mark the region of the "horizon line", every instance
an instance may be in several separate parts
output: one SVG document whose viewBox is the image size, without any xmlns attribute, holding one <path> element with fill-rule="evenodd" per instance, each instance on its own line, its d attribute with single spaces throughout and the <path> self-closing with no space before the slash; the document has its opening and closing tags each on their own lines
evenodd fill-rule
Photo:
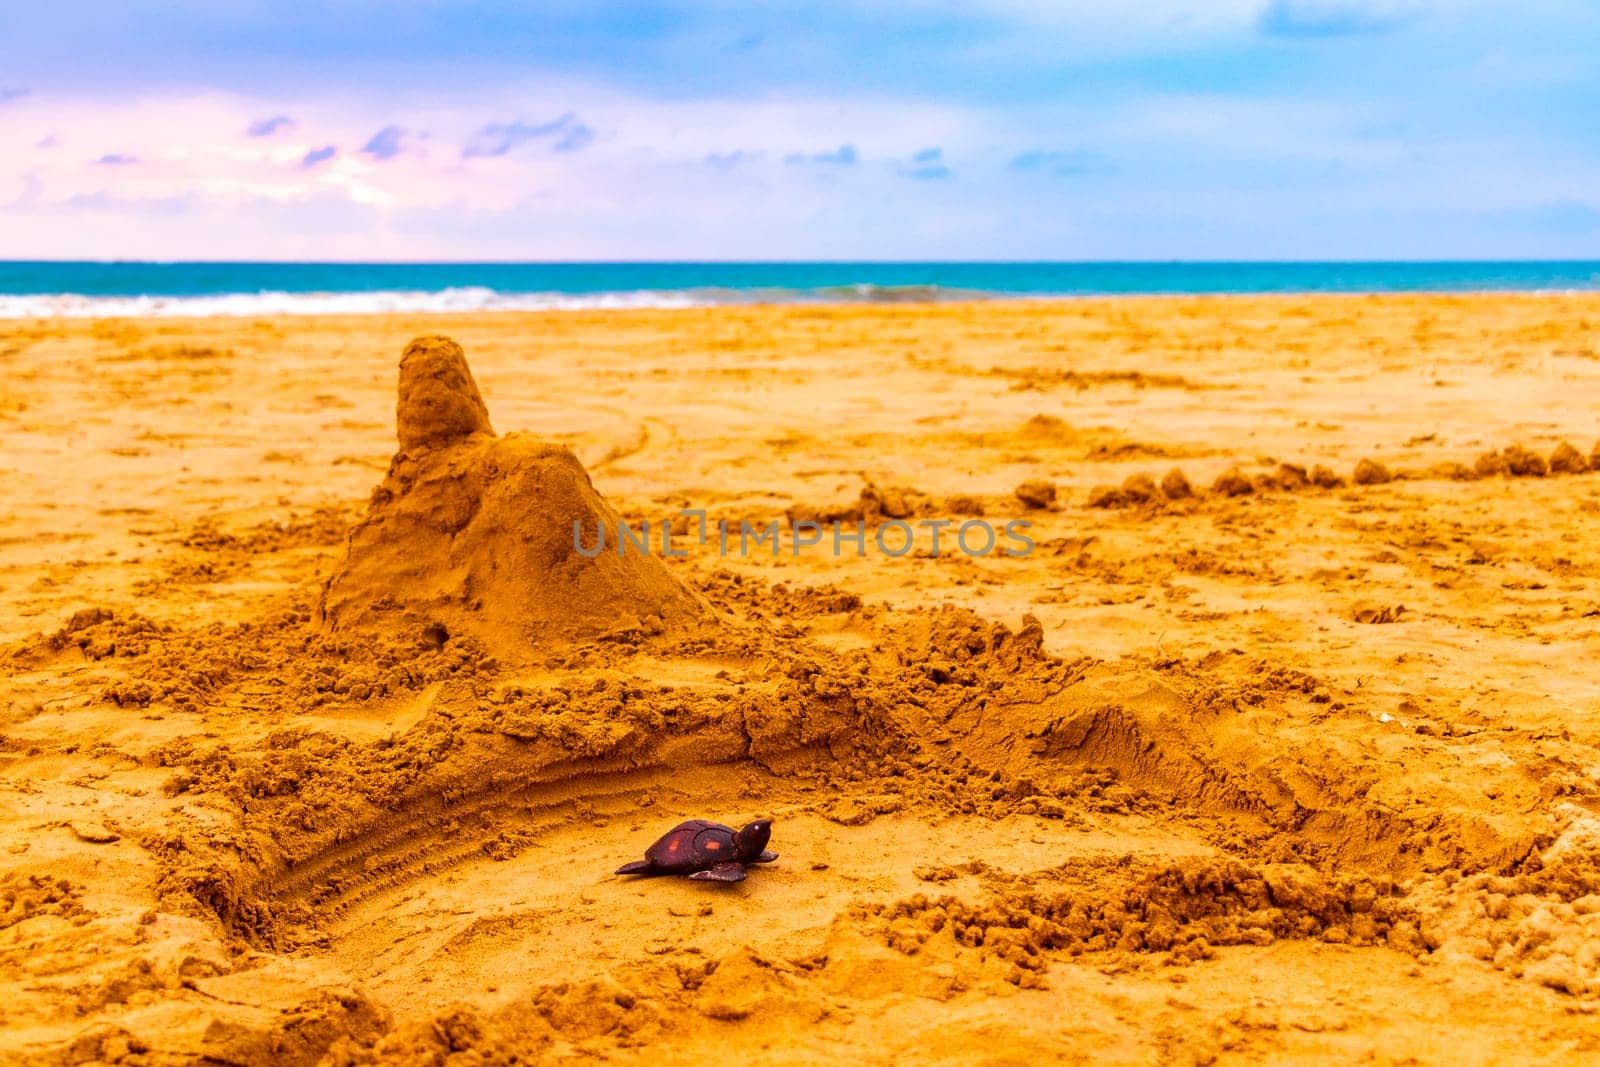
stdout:
<svg viewBox="0 0 1600 1067">
<path fill-rule="evenodd" d="M 259 266 L 278 265 L 371 267 L 404 266 L 744 266 L 838 265 L 843 266 L 1258 266 L 1552 264 L 1590 265 L 1600 263 L 1599 253 L 1593 257 L 1525 257 L 1367 258 L 1121 259 L 1067 259 L 1019 258 L 931 259 L 909 258 L 882 259 L 826 258 L 768 259 L 678 259 L 656 258 L 622 259 L 417 259 L 373 260 L 351 259 L 167 259 L 0 258 L 0 266 L 37 265 L 140 266 Z"/>
</svg>

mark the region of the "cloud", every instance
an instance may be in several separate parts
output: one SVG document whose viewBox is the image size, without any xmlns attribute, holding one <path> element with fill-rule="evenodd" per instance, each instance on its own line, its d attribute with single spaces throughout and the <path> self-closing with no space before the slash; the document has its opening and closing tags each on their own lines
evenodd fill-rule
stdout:
<svg viewBox="0 0 1600 1067">
<path fill-rule="evenodd" d="M 0 104 L 4 104 L 22 97 L 28 95 L 29 90 L 25 88 L 13 87 L 0 87 Z"/>
<path fill-rule="evenodd" d="M 811 154 L 799 153 L 792 153 L 784 157 L 784 163 L 792 165 L 809 163 L 840 166 L 851 166 L 858 162 L 857 149 L 851 144 L 841 144 L 836 150 Z"/>
<path fill-rule="evenodd" d="M 198 197 L 190 191 L 166 196 L 125 197 L 102 189 L 94 192 L 75 194 L 61 201 L 59 207 L 71 211 L 121 214 L 139 217 L 181 215 L 189 212 L 200 204 Z"/>
<path fill-rule="evenodd" d="M 1108 166 L 1105 159 L 1096 153 L 1080 150 L 1065 151 L 1041 149 L 1031 149 L 1018 154 L 1009 162 L 1009 169 L 1020 172 L 1041 173 L 1066 176 L 1092 173 L 1107 170 Z"/>
<path fill-rule="evenodd" d="M 33 147 L 44 150 L 53 149 L 59 146 L 60 142 L 58 136 L 52 133 L 37 141 Z"/>
<path fill-rule="evenodd" d="M 281 130 L 291 128 L 295 125 L 295 121 L 288 115 L 278 115 L 273 117 L 254 121 L 249 124 L 246 131 L 248 136 L 259 138 L 272 136 Z"/>
<path fill-rule="evenodd" d="M 490 123 L 480 128 L 462 151 L 462 158 L 494 158 L 504 156 L 516 148 L 529 143 L 549 140 L 554 151 L 567 152 L 580 150 L 594 140 L 594 130 L 577 120 L 575 114 L 567 113 L 551 121 L 532 124 L 516 121 L 505 123 Z"/>
<path fill-rule="evenodd" d="M 591 128 L 580 123 L 571 126 L 553 146 L 556 152 L 572 152 L 582 150 L 595 140 L 595 133 Z"/>
<path fill-rule="evenodd" d="M 136 164 L 140 162 L 139 158 L 130 154 L 118 153 L 110 153 L 100 157 L 94 161 L 95 165 L 104 166 L 126 166 Z"/>
<path fill-rule="evenodd" d="M 1169 0 L 1198 12 L 1206 31 L 1150 30 L 1129 16 L 1122 27 L 1132 43 L 1082 64 L 1064 13 L 1059 34 L 1017 25 L 998 36 L 962 34 L 957 45 L 914 39 L 860 71 L 778 22 L 723 17 L 691 37 L 624 41 L 602 55 L 623 73 L 589 79 L 539 56 L 506 73 L 496 68 L 414 66 L 328 66 L 340 90 L 283 70 L 257 90 L 227 69 L 193 92 L 130 91 L 103 79 L 99 64 L 7 68 L 0 86 L 31 86 L 31 95 L 0 108 L 0 200 L 25 189 L 19 176 L 34 168 L 53 202 L 101 190 L 168 197 L 194 188 L 206 207 L 173 233 L 132 222 L 111 234 L 0 211 L 0 244 L 20 255 L 299 257 L 318 254 L 316 229 L 276 230 L 245 204 L 337 189 L 360 208 L 363 258 L 508 258 L 993 257 L 1228 258 L 1597 256 L 1600 167 L 1592 131 L 1597 68 L 1581 59 L 1600 22 L 1565 26 L 1539 3 L 1514 19 L 1477 0 L 1458 8 L 1429 0 L 1223 1 L 1229 20 L 1195 0 Z M 1396 31 L 1330 38 L 1268 36 L 1263 27 L 1325 32 L 1390 21 L 1414 12 Z M 357 151 L 393 123 L 403 164 L 391 167 Z M 1548 81 L 1515 81 L 1483 65 L 1499 53 L 1519 66 L 1552 74 Z M 414 247 L 394 220 L 432 211 L 440 221 Z M 729 59 L 719 49 L 747 28 L 769 34 L 757 51 Z M 148 54 L 150 76 L 207 78 L 209 72 Z M 250 123 L 286 114 L 301 124 L 259 140 L 245 136 Z M 95 149 L 139 155 L 139 166 L 93 165 Z M 950 211 L 885 211 L 905 198 L 946 202 Z M 1117 5 L 1046 5 L 1037 0 L 992 0 L 1074 12 Z M 1416 47 L 1427 30 L 1429 77 L 1418 82 Z M 668 82 L 680 64 L 725 67 Z M 52 152 L 32 147 L 53 130 L 62 144 Z M 948 169 L 946 180 L 914 180 L 909 174 Z M 661 76 L 640 90 L 637 67 Z M 913 159 L 932 145 L 942 150 L 937 160 Z M 461 159 L 465 148 L 503 158 Z M 950 0 L 899 0 L 927 8 Z M 407 95 L 421 77 L 431 91 Z"/>
<path fill-rule="evenodd" d="M 572 118 L 570 114 L 549 122 L 536 124 L 526 124 L 519 121 L 508 123 L 493 123 L 483 126 L 462 151 L 462 158 L 491 158 L 504 156 L 513 149 L 527 142 L 552 136 L 561 131 Z"/>
<path fill-rule="evenodd" d="M 709 153 L 705 156 L 703 161 L 707 166 L 721 170 L 730 170 L 747 163 L 752 163 L 761 159 L 765 153 L 759 152 L 749 152 L 741 149 L 723 153 Z"/>
<path fill-rule="evenodd" d="M 400 154 L 402 149 L 401 142 L 406 131 L 395 125 L 385 127 L 374 134 L 360 150 L 362 154 L 367 155 L 378 161 L 387 161 Z"/>
<path fill-rule="evenodd" d="M 32 210 L 39 202 L 45 186 L 36 171 L 31 171 L 22 172 L 20 176 L 22 191 L 15 199 L 3 205 L 6 208 Z"/>
<path fill-rule="evenodd" d="M 930 147 L 919 151 L 913 155 L 910 165 L 901 167 L 900 171 L 904 176 L 917 180 L 940 180 L 952 177 L 952 172 L 944 162 L 942 148 Z"/>
<path fill-rule="evenodd" d="M 1273 0 L 1258 14 L 1257 27 L 1268 36 L 1300 38 L 1326 38 L 1386 33 L 1410 20 L 1414 12 L 1391 3 L 1350 0 Z"/>
</svg>

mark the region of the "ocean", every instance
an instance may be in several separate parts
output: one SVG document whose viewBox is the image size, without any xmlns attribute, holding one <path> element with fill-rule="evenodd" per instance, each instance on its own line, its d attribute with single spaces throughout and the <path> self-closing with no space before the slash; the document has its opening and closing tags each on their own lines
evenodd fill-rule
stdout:
<svg viewBox="0 0 1600 1067">
<path fill-rule="evenodd" d="M 0 318 L 302 314 L 668 307 L 747 303 L 896 301 L 1145 294 L 1372 292 L 1570 291 L 1600 289 L 1600 261 L 1282 262 L 995 262 L 591 263 L 329 263 L 0 261 Z"/>
</svg>

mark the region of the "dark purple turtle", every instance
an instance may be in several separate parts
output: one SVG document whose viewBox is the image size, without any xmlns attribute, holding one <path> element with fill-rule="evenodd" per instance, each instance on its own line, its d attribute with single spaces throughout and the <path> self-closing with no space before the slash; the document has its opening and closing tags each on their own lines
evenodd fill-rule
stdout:
<svg viewBox="0 0 1600 1067">
<path fill-rule="evenodd" d="M 682 874 L 693 880 L 725 882 L 737 882 L 746 878 L 746 864 L 769 863 L 778 858 L 777 854 L 765 849 L 771 834 L 771 820 L 757 820 L 736 831 L 726 825 L 702 819 L 684 821 L 669 831 L 645 851 L 646 859 L 626 864 L 617 870 L 617 874 L 663 875 Z"/>
</svg>

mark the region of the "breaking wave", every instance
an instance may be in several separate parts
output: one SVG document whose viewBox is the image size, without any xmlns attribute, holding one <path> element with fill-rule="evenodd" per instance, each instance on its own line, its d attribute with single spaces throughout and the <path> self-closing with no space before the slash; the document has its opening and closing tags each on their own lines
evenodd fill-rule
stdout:
<svg viewBox="0 0 1600 1067">
<path fill-rule="evenodd" d="M 274 291 L 196 295 L 134 295 L 92 296 L 71 293 L 0 295 L 0 319 L 51 318 L 117 318 L 306 315 L 356 315 L 413 312 L 428 313 L 515 311 L 569 311 L 680 308 L 736 304 L 838 302 L 882 303 L 991 298 L 1006 294 L 973 290 L 952 290 L 930 285 L 888 286 L 862 284 L 806 290 L 778 289 L 739 289 L 641 290 L 583 293 L 509 293 L 483 287 L 458 287 L 429 291 L 297 292 Z"/>
</svg>

